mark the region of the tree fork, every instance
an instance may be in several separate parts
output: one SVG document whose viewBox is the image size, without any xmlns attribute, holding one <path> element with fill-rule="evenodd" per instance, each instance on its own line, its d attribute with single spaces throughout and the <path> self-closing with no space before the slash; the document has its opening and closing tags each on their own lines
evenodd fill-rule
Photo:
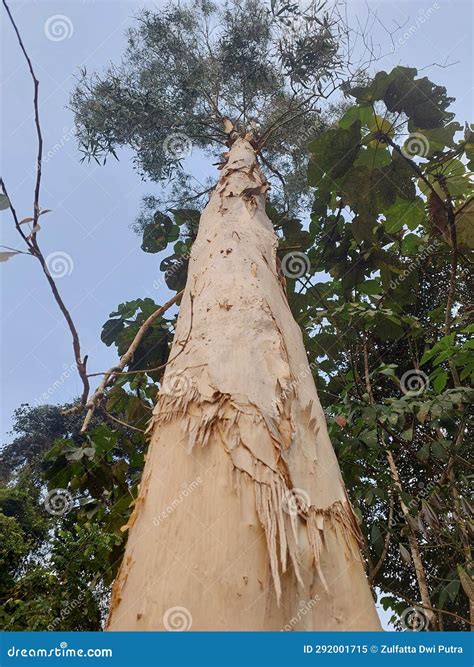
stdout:
<svg viewBox="0 0 474 667">
<path fill-rule="evenodd" d="M 265 211 L 267 183 L 257 163 L 255 143 L 247 136 L 234 139 L 217 185 L 201 217 L 198 234 L 193 248 L 172 350 L 149 429 L 151 440 L 138 498 L 127 526 L 129 536 L 124 559 L 113 587 L 108 624 L 108 630 L 173 630 L 181 620 L 186 630 L 380 630 L 380 625 L 360 554 L 360 531 L 342 480 L 306 356 L 301 331 L 292 316 L 276 264 L 277 238 Z M 173 358 L 185 337 L 190 336 L 182 353 Z M 192 300 L 194 324 L 189 335 Z"/>
</svg>

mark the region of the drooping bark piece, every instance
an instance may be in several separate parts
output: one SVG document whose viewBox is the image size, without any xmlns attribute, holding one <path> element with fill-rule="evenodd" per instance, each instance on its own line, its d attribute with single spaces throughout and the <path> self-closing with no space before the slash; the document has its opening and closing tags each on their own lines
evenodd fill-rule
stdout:
<svg viewBox="0 0 474 667">
<path fill-rule="evenodd" d="M 125 557 L 113 589 L 108 625 L 109 630 L 150 630 L 179 629 L 208 630 L 379 630 L 380 626 L 360 555 L 359 528 L 346 493 L 309 367 L 300 330 L 292 316 L 276 265 L 277 238 L 265 211 L 266 184 L 249 139 L 239 137 L 232 145 L 220 179 L 203 214 L 189 264 L 188 278 L 170 359 L 151 422 L 151 440 L 138 499 L 127 527 L 130 531 Z"/>
</svg>

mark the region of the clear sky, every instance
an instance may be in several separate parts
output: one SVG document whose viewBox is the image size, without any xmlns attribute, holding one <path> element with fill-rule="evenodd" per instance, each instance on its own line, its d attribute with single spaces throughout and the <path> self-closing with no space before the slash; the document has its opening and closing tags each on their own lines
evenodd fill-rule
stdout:
<svg viewBox="0 0 474 667">
<path fill-rule="evenodd" d="M 154 287 L 160 277 L 158 256 L 145 254 L 140 248 L 140 240 L 131 229 L 143 195 L 159 191 L 156 184 L 143 182 L 133 169 L 129 151 L 121 151 L 119 163 L 112 159 L 104 167 L 81 162 L 74 138 L 72 113 L 66 107 L 79 67 L 101 71 L 112 61 L 118 62 L 125 43 L 124 34 L 138 8 L 162 6 L 161 0 L 151 3 L 138 0 L 64 0 L 55 3 L 44 0 L 12 0 L 10 4 L 40 81 L 40 109 L 46 154 L 41 205 L 53 211 L 41 218 L 40 240 L 45 254 L 61 253 L 55 269 L 66 274 L 57 283 L 79 329 L 84 353 L 89 354 L 89 372 L 103 371 L 115 362 L 115 353 L 100 342 L 100 327 L 119 302 L 149 295 L 161 304 L 167 296 L 166 289 Z M 81 386 L 74 371 L 70 337 L 37 262 L 33 258 L 19 255 L 0 265 L 1 301 L 2 434 L 9 430 L 13 410 L 21 403 L 35 404 L 45 392 L 50 394 L 50 403 L 62 403 L 77 396 Z M 456 101 L 453 106 L 459 121 L 473 121 L 472 40 L 473 2 L 460 0 L 373 2 L 348 0 L 349 23 L 356 28 L 358 19 L 364 24 L 368 6 L 379 15 L 377 19 L 372 15 L 369 25 L 374 44 L 380 44 L 384 56 L 373 68 L 389 70 L 397 64 L 415 66 L 435 82 L 446 86 Z M 34 133 L 31 80 L 9 23 L 1 9 L 1 171 L 20 217 L 30 216 L 35 172 L 36 141 Z M 7 210 L 0 213 L 2 244 L 21 248 Z M 208 169 L 199 156 L 191 155 L 188 164 L 202 174 Z M 388 33 L 403 25 L 392 37 Z"/>
</svg>

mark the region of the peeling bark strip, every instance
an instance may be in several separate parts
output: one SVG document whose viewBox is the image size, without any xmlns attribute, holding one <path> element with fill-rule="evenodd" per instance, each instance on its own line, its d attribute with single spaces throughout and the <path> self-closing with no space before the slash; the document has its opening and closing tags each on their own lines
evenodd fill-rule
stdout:
<svg viewBox="0 0 474 667">
<path fill-rule="evenodd" d="M 108 630 L 167 630 L 171 612 L 179 607 L 194 630 L 279 630 L 290 624 L 293 630 L 380 630 L 380 626 L 360 556 L 359 528 L 344 487 L 311 374 L 300 371 L 308 366 L 301 333 L 293 318 L 279 278 L 276 261 L 277 239 L 264 209 L 267 184 L 257 164 L 255 152 L 247 138 L 237 138 L 230 150 L 218 184 L 202 215 L 197 240 L 192 249 L 187 283 L 182 302 L 171 359 L 188 335 L 192 294 L 194 324 L 183 352 L 168 364 L 150 428 L 151 442 L 139 496 L 127 528 L 130 532 L 125 558 L 113 588 Z M 152 521 L 199 475 L 204 481 L 157 526 Z"/>
</svg>

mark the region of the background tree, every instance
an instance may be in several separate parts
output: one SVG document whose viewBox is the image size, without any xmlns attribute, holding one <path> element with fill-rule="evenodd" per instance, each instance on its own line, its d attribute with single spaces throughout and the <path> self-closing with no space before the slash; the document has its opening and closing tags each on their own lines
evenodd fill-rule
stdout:
<svg viewBox="0 0 474 667">
<path fill-rule="evenodd" d="M 310 182 L 316 189 L 309 230 L 315 242 L 308 254 L 313 272 L 322 271 L 331 276 L 325 283 L 314 283 L 309 275 L 299 278 L 304 289 L 295 295 L 291 306 L 308 333 L 307 349 L 319 359 L 318 387 L 328 414 L 332 415 L 330 433 L 365 527 L 370 579 L 386 593 L 382 602 L 401 613 L 407 602 L 421 606 L 413 620 L 440 629 L 467 629 L 472 608 L 472 560 L 469 545 L 473 518 L 468 499 L 472 467 L 467 460 L 472 431 L 468 408 L 472 401 L 473 357 L 470 270 L 474 240 L 472 186 L 473 128 L 454 123 L 446 91 L 425 78 L 416 78 L 416 70 L 398 67 L 388 74 L 380 71 L 369 85 L 348 91 L 355 101 L 336 126 L 311 143 Z"/>
</svg>

